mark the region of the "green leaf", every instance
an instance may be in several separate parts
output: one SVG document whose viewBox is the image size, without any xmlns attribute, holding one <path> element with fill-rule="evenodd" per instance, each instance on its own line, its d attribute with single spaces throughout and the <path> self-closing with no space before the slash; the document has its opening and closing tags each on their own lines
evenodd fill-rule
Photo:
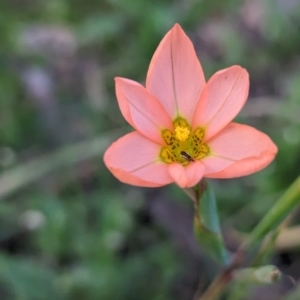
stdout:
<svg viewBox="0 0 300 300">
<path fill-rule="evenodd" d="M 216 201 L 215 196 L 213 190 L 209 184 L 203 181 L 196 187 L 195 192 L 196 194 L 195 203 L 194 229 L 196 237 L 201 246 L 204 251 L 218 262 L 223 265 L 229 265 L 229 258 L 223 240 L 221 233 L 217 209 Z"/>
</svg>

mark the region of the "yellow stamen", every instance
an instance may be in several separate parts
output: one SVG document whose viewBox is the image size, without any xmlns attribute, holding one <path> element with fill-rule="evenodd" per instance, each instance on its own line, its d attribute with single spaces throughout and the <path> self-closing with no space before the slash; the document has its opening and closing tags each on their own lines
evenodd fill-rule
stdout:
<svg viewBox="0 0 300 300">
<path fill-rule="evenodd" d="M 195 158 L 200 160 L 201 159 L 209 155 L 210 151 L 210 149 L 208 145 L 206 144 L 202 144 L 195 152 Z"/>
<path fill-rule="evenodd" d="M 180 141 L 185 141 L 189 138 L 190 132 L 190 130 L 186 127 L 177 126 L 175 129 L 175 134 L 176 138 Z"/>
<path fill-rule="evenodd" d="M 166 163 L 171 163 L 177 161 L 176 157 L 172 151 L 168 148 L 167 147 L 163 147 L 161 150 L 160 155 L 161 159 Z"/>
</svg>

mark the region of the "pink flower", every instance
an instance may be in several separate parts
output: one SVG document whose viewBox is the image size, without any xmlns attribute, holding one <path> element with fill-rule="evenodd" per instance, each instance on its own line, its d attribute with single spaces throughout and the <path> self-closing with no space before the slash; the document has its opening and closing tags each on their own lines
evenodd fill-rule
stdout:
<svg viewBox="0 0 300 300">
<path fill-rule="evenodd" d="M 245 103 L 248 95 L 249 83 L 249 77 L 247 71 L 238 65 L 216 72 L 206 84 L 202 69 L 192 44 L 180 26 L 176 24 L 166 35 L 160 43 L 152 58 L 149 68 L 146 81 L 146 88 L 134 81 L 123 78 L 116 78 L 116 93 L 120 109 L 125 119 L 136 130 L 118 139 L 108 148 L 104 156 L 104 161 L 108 169 L 122 182 L 136 186 L 157 187 L 175 182 L 182 188 L 191 187 L 197 184 L 203 177 L 212 178 L 230 178 L 244 176 L 260 170 L 268 165 L 274 158 L 277 152 L 277 147 L 267 135 L 251 127 L 233 122 L 233 118 L 237 115 Z"/>
</svg>

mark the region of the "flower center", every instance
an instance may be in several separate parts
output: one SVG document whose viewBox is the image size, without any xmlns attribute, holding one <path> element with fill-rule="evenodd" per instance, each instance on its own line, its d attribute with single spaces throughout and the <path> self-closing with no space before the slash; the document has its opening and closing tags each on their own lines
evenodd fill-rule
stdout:
<svg viewBox="0 0 300 300">
<path fill-rule="evenodd" d="M 190 130 L 188 128 L 179 126 L 175 128 L 175 136 L 179 141 L 183 141 L 187 140 L 190 134 Z"/>
<path fill-rule="evenodd" d="M 174 132 L 167 129 L 162 130 L 161 134 L 167 146 L 161 148 L 160 154 L 160 158 L 163 162 L 167 163 L 178 162 L 184 166 L 186 166 L 191 162 L 202 159 L 210 154 L 210 150 L 207 144 L 202 142 L 205 135 L 205 130 L 201 127 L 196 128 L 193 133 L 189 124 L 184 118 L 178 117 L 173 122 Z"/>
</svg>

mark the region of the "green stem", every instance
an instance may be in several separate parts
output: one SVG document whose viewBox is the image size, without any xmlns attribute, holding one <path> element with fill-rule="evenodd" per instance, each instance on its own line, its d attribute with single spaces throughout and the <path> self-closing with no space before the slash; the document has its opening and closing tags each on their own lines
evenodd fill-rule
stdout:
<svg viewBox="0 0 300 300">
<path fill-rule="evenodd" d="M 243 245 L 243 248 L 249 251 L 253 250 L 263 239 L 268 233 L 277 227 L 298 204 L 300 200 L 300 175 L 281 197 L 277 202 L 253 230 L 248 239 Z"/>
<path fill-rule="evenodd" d="M 256 227 L 254 229 L 250 235 L 248 240 L 239 248 L 234 256 L 231 261 L 230 265 L 223 269 L 208 288 L 199 300 L 212 300 L 216 299 L 221 293 L 224 289 L 227 284 L 233 279 L 233 274 L 235 269 L 239 267 L 245 256 L 245 251 L 249 252 L 253 251 L 266 235 L 282 222 L 293 210 L 300 200 L 300 175 L 294 182 L 286 191 L 282 196 Z"/>
</svg>

